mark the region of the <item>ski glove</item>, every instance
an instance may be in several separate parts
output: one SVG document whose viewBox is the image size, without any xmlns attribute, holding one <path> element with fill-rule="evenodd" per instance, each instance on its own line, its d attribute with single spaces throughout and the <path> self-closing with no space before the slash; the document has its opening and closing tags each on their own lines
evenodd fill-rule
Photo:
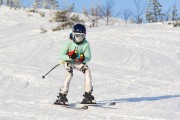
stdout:
<svg viewBox="0 0 180 120">
<path fill-rule="evenodd" d="M 77 58 L 79 59 L 79 62 L 83 62 L 85 59 L 85 57 L 83 53 L 82 53 L 80 54 L 79 54 Z"/>
<path fill-rule="evenodd" d="M 76 63 L 83 62 L 85 58 L 84 55 L 85 54 L 79 54 L 77 58 L 74 59 L 75 64 Z"/>
<path fill-rule="evenodd" d="M 68 56 L 72 59 L 74 59 L 78 57 L 78 55 L 77 50 L 73 50 L 73 51 L 68 52 Z"/>
</svg>

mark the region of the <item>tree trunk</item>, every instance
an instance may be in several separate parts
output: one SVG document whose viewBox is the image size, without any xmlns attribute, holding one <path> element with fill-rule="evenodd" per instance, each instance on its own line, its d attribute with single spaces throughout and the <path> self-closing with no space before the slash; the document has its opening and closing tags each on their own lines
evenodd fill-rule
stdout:
<svg viewBox="0 0 180 120">
<path fill-rule="evenodd" d="M 0 5 L 3 5 L 3 0 L 0 0 Z"/>
</svg>

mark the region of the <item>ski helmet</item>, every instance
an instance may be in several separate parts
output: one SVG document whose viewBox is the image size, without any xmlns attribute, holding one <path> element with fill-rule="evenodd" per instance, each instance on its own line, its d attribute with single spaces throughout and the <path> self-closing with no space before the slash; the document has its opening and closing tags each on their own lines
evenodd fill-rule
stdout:
<svg viewBox="0 0 180 120">
<path fill-rule="evenodd" d="M 72 33 L 73 41 L 77 44 L 81 44 L 85 39 L 86 33 L 86 29 L 84 25 L 81 24 L 77 24 L 73 26 Z"/>
</svg>

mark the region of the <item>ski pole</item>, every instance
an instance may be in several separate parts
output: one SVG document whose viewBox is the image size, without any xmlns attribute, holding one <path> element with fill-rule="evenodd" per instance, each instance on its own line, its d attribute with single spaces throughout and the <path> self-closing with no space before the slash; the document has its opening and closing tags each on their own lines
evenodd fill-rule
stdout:
<svg viewBox="0 0 180 120">
<path fill-rule="evenodd" d="M 63 60 L 62 62 L 56 65 L 48 72 L 43 76 L 42 75 L 43 80 L 50 72 L 61 64 L 65 62 Z"/>
</svg>

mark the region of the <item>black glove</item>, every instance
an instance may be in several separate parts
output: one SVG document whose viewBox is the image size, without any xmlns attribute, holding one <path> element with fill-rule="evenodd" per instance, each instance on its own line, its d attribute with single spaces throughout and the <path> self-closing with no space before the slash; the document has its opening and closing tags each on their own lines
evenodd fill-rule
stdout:
<svg viewBox="0 0 180 120">
<path fill-rule="evenodd" d="M 74 59 L 78 57 L 78 54 L 76 50 L 75 50 L 68 52 L 68 56 L 72 59 Z"/>
</svg>

